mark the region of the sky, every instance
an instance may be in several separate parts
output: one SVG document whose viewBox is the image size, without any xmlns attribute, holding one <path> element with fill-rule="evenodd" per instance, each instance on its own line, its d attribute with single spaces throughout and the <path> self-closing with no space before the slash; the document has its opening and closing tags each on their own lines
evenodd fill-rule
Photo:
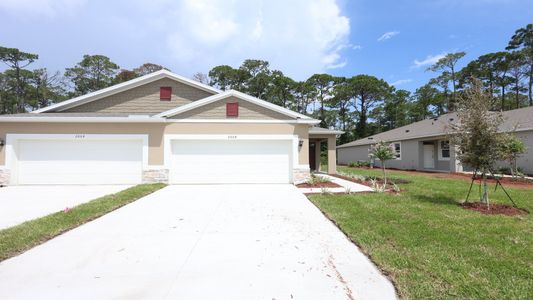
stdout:
<svg viewBox="0 0 533 300">
<path fill-rule="evenodd" d="M 415 90 L 436 75 L 425 70 L 446 53 L 462 51 L 468 53 L 459 64 L 461 66 L 483 54 L 503 50 L 515 30 L 533 21 L 533 0 L 527 0 L 326 0 L 74 0 L 0 0 L 0 45 L 38 54 L 40 59 L 30 67 L 46 67 L 52 71 L 61 71 L 78 63 L 84 54 L 104 54 L 123 68 L 132 69 L 146 62 L 161 64 L 176 73 L 189 77 L 198 72 L 207 73 L 212 67 L 223 64 L 238 67 L 245 58 L 269 60 L 272 69 L 278 69 L 296 80 L 304 80 L 317 72 L 349 77 L 358 74 L 369 74 L 385 80 L 399 89 Z"/>
</svg>

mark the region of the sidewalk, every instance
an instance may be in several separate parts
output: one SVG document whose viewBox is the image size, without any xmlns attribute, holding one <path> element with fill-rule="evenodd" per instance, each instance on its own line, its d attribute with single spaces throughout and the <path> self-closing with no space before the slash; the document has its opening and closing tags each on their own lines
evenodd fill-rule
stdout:
<svg viewBox="0 0 533 300">
<path fill-rule="evenodd" d="M 298 188 L 301 192 L 306 194 L 311 193 L 321 193 L 325 192 L 334 193 L 344 193 L 351 192 L 349 193 L 366 192 L 374 192 L 370 187 L 350 181 L 336 177 L 325 174 L 317 173 L 316 176 L 324 177 L 328 179 L 332 182 L 337 184 L 341 186 L 336 188 Z"/>
</svg>

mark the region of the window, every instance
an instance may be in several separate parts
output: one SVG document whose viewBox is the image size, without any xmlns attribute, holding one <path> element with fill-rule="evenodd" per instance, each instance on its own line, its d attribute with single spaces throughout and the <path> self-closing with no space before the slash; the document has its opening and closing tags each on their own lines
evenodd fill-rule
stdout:
<svg viewBox="0 0 533 300">
<path fill-rule="evenodd" d="M 395 154 L 395 159 L 397 160 L 401 160 L 401 143 L 399 142 L 395 142 L 397 143 L 392 143 L 391 146 Z"/>
<path fill-rule="evenodd" d="M 170 87 L 160 87 L 160 100 L 170 101 L 171 99 L 172 92 L 172 88 Z"/>
<path fill-rule="evenodd" d="M 227 117 L 238 117 L 238 111 L 239 105 L 238 107 L 238 102 L 233 102 L 235 103 L 226 103 L 226 113 Z"/>
<path fill-rule="evenodd" d="M 439 160 L 449 160 L 450 158 L 450 145 L 449 141 L 439 141 L 438 146 L 438 156 Z"/>
</svg>

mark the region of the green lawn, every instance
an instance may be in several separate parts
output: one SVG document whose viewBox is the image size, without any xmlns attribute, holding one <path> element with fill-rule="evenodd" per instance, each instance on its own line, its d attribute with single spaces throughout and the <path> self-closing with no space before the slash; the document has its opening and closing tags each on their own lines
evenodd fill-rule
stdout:
<svg viewBox="0 0 533 300">
<path fill-rule="evenodd" d="M 533 299 L 533 215 L 517 216 L 485 215 L 460 208 L 457 204 L 464 199 L 469 185 L 469 181 L 458 179 L 440 179 L 429 175 L 411 174 L 389 171 L 392 177 L 412 180 L 411 183 L 400 185 L 406 191 L 398 195 L 379 193 L 343 195 L 313 195 L 309 198 L 348 235 L 387 274 L 392 278 L 401 296 L 407 299 Z M 508 189 L 518 205 L 533 212 L 533 190 L 519 189 Z M 368 170 L 339 167 L 341 172 L 365 175 L 380 175 L 380 170 Z M 490 196 L 494 202 L 508 203 L 502 191 L 494 193 L 492 188 Z"/>
<path fill-rule="evenodd" d="M 142 184 L 122 191 L 117 193 L 99 198 L 72 208 L 69 212 L 57 212 L 41 218 L 35 219 L 7 229 L 0 230 L 0 261 L 7 259 L 38 245 L 58 235 L 99 217 L 120 207 L 143 197 L 164 187 L 164 184 Z"/>
</svg>

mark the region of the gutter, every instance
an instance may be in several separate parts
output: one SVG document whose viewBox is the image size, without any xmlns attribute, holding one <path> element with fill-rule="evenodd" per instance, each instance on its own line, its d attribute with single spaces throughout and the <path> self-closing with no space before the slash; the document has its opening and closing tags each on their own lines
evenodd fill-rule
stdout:
<svg viewBox="0 0 533 300">
<path fill-rule="evenodd" d="M 161 118 L 141 117 L 7 117 L 1 118 L 0 116 L 0 123 L 21 123 L 25 122 L 36 123 L 164 123 L 167 121 Z"/>
</svg>

